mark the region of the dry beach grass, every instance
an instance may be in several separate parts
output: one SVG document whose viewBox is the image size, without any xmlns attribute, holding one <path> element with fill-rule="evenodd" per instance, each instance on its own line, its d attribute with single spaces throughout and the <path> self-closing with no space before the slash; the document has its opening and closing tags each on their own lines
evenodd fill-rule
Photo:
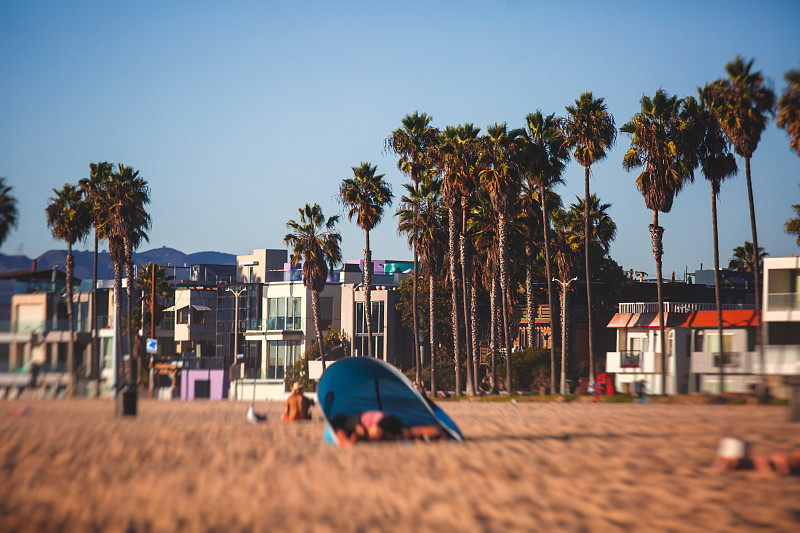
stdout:
<svg viewBox="0 0 800 533">
<path fill-rule="evenodd" d="M 563 403 L 454 402 L 442 405 L 467 437 L 466 443 L 400 444 L 370 444 L 344 450 L 324 445 L 317 408 L 312 422 L 284 424 L 279 421 L 282 403 L 257 404 L 257 410 L 269 412 L 268 422 L 251 426 L 245 421 L 246 403 L 138 401 L 139 416 L 123 419 L 114 417 L 114 403 L 108 400 L 41 401 L 0 401 L 0 531 L 600 531 L 800 531 L 800 476 L 778 477 L 751 471 L 719 472 L 710 468 L 720 436 L 742 436 L 760 451 L 786 450 L 800 446 L 800 425 L 786 422 L 786 407 L 755 406 Z M 21 416 L 11 416 L 20 405 L 28 408 Z"/>
</svg>

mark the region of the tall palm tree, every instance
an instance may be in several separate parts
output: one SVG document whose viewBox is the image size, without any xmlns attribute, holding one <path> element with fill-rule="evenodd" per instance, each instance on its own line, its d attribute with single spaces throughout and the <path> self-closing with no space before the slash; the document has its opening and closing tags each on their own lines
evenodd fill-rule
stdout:
<svg viewBox="0 0 800 533">
<path fill-rule="evenodd" d="M 574 150 L 573 154 L 576 161 L 585 168 L 585 208 L 588 210 L 590 193 L 589 180 L 592 165 L 606 157 L 608 151 L 613 145 L 616 138 L 616 129 L 613 115 L 608 111 L 603 98 L 594 98 L 592 92 L 583 92 L 573 105 L 566 107 L 567 115 L 562 123 L 567 146 Z M 587 299 L 588 326 L 589 380 L 594 381 L 594 368 L 591 281 L 591 275 L 589 254 L 585 254 L 585 275 Z M 589 214 L 587 210 L 585 214 L 584 243 L 584 250 L 589 250 Z"/>
<path fill-rule="evenodd" d="M 128 309 L 132 295 L 133 272 L 132 267 L 132 251 L 142 240 L 147 238 L 145 231 L 150 227 L 150 218 L 144 207 L 150 200 L 150 192 L 146 181 L 133 169 L 120 163 L 116 172 L 112 172 L 108 179 L 104 192 L 99 199 L 99 214 L 95 222 L 100 222 L 99 234 L 107 237 L 109 245 L 109 256 L 114 265 L 114 294 L 116 330 L 120 332 L 121 326 L 122 267 L 127 266 Z M 117 372 L 115 386 L 120 384 L 120 340 L 117 344 L 115 357 Z M 127 336 L 129 353 L 133 350 L 132 333 L 130 325 L 130 309 L 128 312 Z M 125 379 L 136 379 L 134 359 L 129 374 Z"/>
<path fill-rule="evenodd" d="M 335 215 L 326 219 L 318 203 L 313 205 L 306 204 L 298 210 L 300 216 L 299 221 L 289 220 L 285 226 L 291 231 L 283 237 L 284 243 L 292 248 L 291 263 L 294 267 L 302 261 L 303 281 L 305 287 L 311 291 L 313 316 L 323 370 L 327 369 L 326 365 L 322 334 L 319 324 L 320 310 L 319 293 L 324 289 L 329 271 L 334 269 L 341 261 L 341 236 L 335 227 L 339 217 Z"/>
<path fill-rule="evenodd" d="M 751 72 L 753 60 L 747 61 L 738 56 L 724 67 L 729 78 L 717 80 L 705 86 L 704 91 L 708 105 L 719 120 L 721 128 L 732 143 L 737 154 L 745 160 L 745 171 L 748 193 L 752 238 L 753 256 L 757 255 L 758 243 L 750 163 L 751 158 L 758 145 L 762 133 L 770 117 L 774 112 L 775 94 L 768 86 L 760 71 Z M 760 286 L 760 269 L 756 262 L 754 272 L 755 308 L 757 318 L 756 335 L 762 374 L 765 370 L 762 340 Z"/>
<path fill-rule="evenodd" d="M 729 261 L 728 268 L 741 272 L 756 272 L 757 267 L 759 270 L 763 264 L 763 258 L 769 254 L 761 247 L 758 248 L 758 263 L 754 259 L 752 244 L 748 241 L 745 241 L 743 246 L 738 246 L 733 249 L 732 253 L 733 257 Z"/>
<path fill-rule="evenodd" d="M 692 161 L 685 133 L 686 123 L 681 116 L 683 101 L 659 89 L 652 99 L 644 94 L 640 100 L 641 111 L 634 115 L 620 130 L 632 136 L 631 145 L 623 158 L 623 167 L 627 170 L 644 167 L 636 180 L 637 187 L 643 195 L 646 206 L 653 211 L 653 222 L 650 226 L 653 252 L 656 261 L 658 305 L 661 350 L 662 394 L 667 392 L 666 346 L 662 286 L 663 228 L 658 225 L 658 212 L 669 213 L 675 197 L 685 185 L 693 180 Z"/>
<path fill-rule="evenodd" d="M 508 271 L 509 266 L 507 241 L 510 219 L 521 185 L 521 176 L 515 161 L 516 143 L 522 133 L 521 129 L 509 131 L 506 123 L 490 125 L 482 139 L 482 156 L 485 166 L 479 173 L 481 185 L 487 189 L 493 208 L 497 214 L 498 222 L 497 228 L 499 269 L 501 289 L 503 324 L 506 352 L 506 389 L 510 394 L 512 390 L 512 378 L 511 345 L 507 307 L 510 301 L 509 289 L 510 285 Z"/>
<path fill-rule="evenodd" d="M 18 214 L 16 203 L 16 199 L 11 193 L 12 186 L 6 185 L 4 177 L 0 177 L 0 246 L 4 242 L 12 227 L 16 227 Z"/>
<path fill-rule="evenodd" d="M 91 373 L 96 382 L 95 395 L 100 396 L 100 360 L 98 346 L 97 305 L 98 257 L 99 242 L 107 237 L 100 232 L 103 226 L 102 215 L 102 197 L 106 192 L 107 183 L 112 172 L 112 165 L 106 161 L 99 163 L 90 163 L 90 177 L 79 180 L 79 185 L 83 192 L 85 201 L 89 204 L 94 232 L 93 278 L 91 301 L 92 314 L 91 319 L 92 336 L 91 349 Z"/>
<path fill-rule="evenodd" d="M 66 182 L 62 189 L 52 189 L 56 196 L 50 197 L 45 210 L 47 219 L 47 224 L 55 238 L 65 241 L 67 245 L 66 268 L 66 304 L 69 327 L 69 339 L 67 359 L 68 372 L 70 377 L 68 395 L 72 395 L 74 391 L 76 378 L 75 351 L 75 336 L 73 316 L 73 284 L 74 262 L 72 247 L 76 242 L 85 238 L 88 233 L 91 224 L 89 210 L 83 199 L 80 188 Z"/>
<path fill-rule="evenodd" d="M 133 253 L 143 241 L 149 241 L 146 231 L 151 227 L 151 219 L 144 206 L 150 202 L 150 192 L 146 181 L 139 176 L 139 172 L 130 167 L 119 163 L 118 167 L 117 178 L 121 180 L 124 188 L 123 194 L 126 199 L 123 218 L 119 220 L 120 225 L 117 230 L 123 238 L 126 272 L 128 345 L 131 355 L 131 361 L 135 362 L 133 355 L 133 329 L 131 325 L 131 304 L 133 300 L 133 284 L 134 278 Z M 138 374 L 134 365 L 131 370 L 135 380 Z"/>
<path fill-rule="evenodd" d="M 435 295 L 436 279 L 442 264 L 444 233 L 444 218 L 447 214 L 440 201 L 440 193 L 441 181 L 433 176 L 422 181 L 416 189 L 408 184 L 403 185 L 407 192 L 402 198 L 397 212 L 398 220 L 398 230 L 408 236 L 409 244 L 415 243 L 419 252 L 423 274 L 428 276 L 429 296 L 429 338 L 431 369 L 430 387 L 432 395 L 436 396 L 436 385 L 435 362 L 436 356 Z"/>
<path fill-rule="evenodd" d="M 539 110 L 526 116 L 527 138 L 535 149 L 534 163 L 526 176 L 531 184 L 539 189 L 539 203 L 542 215 L 543 246 L 545 253 L 545 260 L 549 314 L 551 337 L 555 331 L 553 314 L 552 280 L 549 231 L 549 213 L 561 206 L 560 197 L 552 192 L 553 188 L 563 182 L 562 175 L 570 156 L 566 143 L 566 139 L 560 127 L 560 121 L 552 114 L 545 116 Z M 550 350 L 551 356 L 551 391 L 556 391 L 555 364 L 555 343 L 551 340 Z M 553 201 L 541 201 L 552 197 Z M 529 322 L 531 322 L 531 316 L 529 311 Z"/>
<path fill-rule="evenodd" d="M 470 212 L 469 223 L 469 229 L 473 239 L 476 252 L 475 268 L 479 270 L 474 277 L 476 283 L 481 282 L 485 292 L 490 294 L 490 351 L 491 355 L 490 370 L 492 377 L 492 394 L 496 394 L 498 390 L 497 369 L 498 341 L 497 337 L 498 325 L 498 304 L 499 300 L 498 289 L 499 268 L 498 263 L 498 231 L 497 214 L 493 207 L 487 189 L 479 188 L 476 192 Z"/>
<path fill-rule="evenodd" d="M 717 206 L 717 198 L 720 192 L 722 181 L 736 174 L 738 169 L 734 155 L 729 152 L 729 142 L 724 136 L 717 119 L 703 102 L 703 91 L 700 92 L 701 104 L 692 97 L 685 98 L 685 116 L 689 123 L 690 140 L 696 160 L 692 165 L 699 165 L 706 179 L 710 182 L 711 189 L 712 236 L 714 252 L 715 301 L 717 312 L 717 329 L 720 351 L 722 351 L 723 327 L 719 272 L 719 256 Z M 724 392 L 724 364 L 719 364 L 720 388 Z"/>
<path fill-rule="evenodd" d="M 376 175 L 377 167 L 363 161 L 359 167 L 352 167 L 353 177 L 344 179 L 340 185 L 339 196 L 341 202 L 348 208 L 348 220 L 352 221 L 353 217 L 357 217 L 357 224 L 365 231 L 365 240 L 363 282 L 365 289 L 365 318 L 368 336 L 368 356 L 373 358 L 371 311 L 371 280 L 372 270 L 371 253 L 369 237 L 371 231 L 381 220 L 385 207 L 391 203 L 393 195 L 390 187 L 383 179 L 385 175 L 381 174 Z"/>
<path fill-rule="evenodd" d="M 574 232 L 574 226 L 569 219 L 569 214 L 559 208 L 553 212 L 555 256 L 557 266 L 560 289 L 561 331 L 561 363 L 559 388 L 560 394 L 566 394 L 566 371 L 568 358 L 569 312 L 569 296 L 571 283 L 576 280 L 575 276 L 580 258 L 581 235 Z"/>
<path fill-rule="evenodd" d="M 442 198 L 449 212 L 448 244 L 452 298 L 452 311 L 454 346 L 454 353 L 460 354 L 457 283 L 459 267 L 464 294 L 463 298 L 467 368 L 467 394 L 474 395 L 477 364 L 478 358 L 475 352 L 476 341 L 470 327 L 471 319 L 467 307 L 473 296 L 468 282 L 470 266 L 467 222 L 470 199 L 477 186 L 476 179 L 479 152 L 478 137 L 480 130 L 470 122 L 456 127 L 447 126 L 440 136 L 440 146 L 437 152 L 437 163 L 443 173 Z M 461 204 L 460 258 L 457 260 L 456 243 L 457 225 L 456 207 Z"/>
<path fill-rule="evenodd" d="M 787 86 L 778 101 L 776 107 L 778 115 L 777 125 L 786 130 L 790 138 L 790 145 L 795 152 L 800 156 L 800 69 L 787 71 L 784 76 L 787 82 Z"/>
<path fill-rule="evenodd" d="M 430 125 L 432 118 L 426 114 L 416 111 L 412 114 L 407 115 L 403 118 L 401 127 L 393 131 L 386 140 L 385 147 L 399 156 L 398 167 L 401 171 L 410 176 L 416 189 L 425 174 L 429 172 L 434 168 L 433 155 L 438 144 L 438 130 Z M 418 321 L 416 300 L 418 295 L 416 286 L 418 258 L 416 247 L 413 245 L 414 268 L 412 280 L 412 303 L 415 361 L 417 382 L 421 380 Z"/>
</svg>

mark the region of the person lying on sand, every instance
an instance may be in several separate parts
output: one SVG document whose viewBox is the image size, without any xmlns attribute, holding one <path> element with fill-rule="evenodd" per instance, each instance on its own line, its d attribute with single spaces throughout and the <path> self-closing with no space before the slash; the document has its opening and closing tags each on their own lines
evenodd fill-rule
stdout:
<svg viewBox="0 0 800 533">
<path fill-rule="evenodd" d="M 356 442 L 365 441 L 432 440 L 444 439 L 444 434 L 439 427 L 432 425 L 423 425 L 404 428 L 401 421 L 397 416 L 379 411 L 372 410 L 353 416 L 337 415 L 332 419 L 332 424 L 339 442 L 341 446 L 346 447 L 353 446 Z"/>
<path fill-rule="evenodd" d="M 305 397 L 303 393 L 303 386 L 298 382 L 294 382 L 290 396 L 286 399 L 286 410 L 281 417 L 284 422 L 290 422 L 298 420 L 311 420 L 311 415 L 309 412 L 310 407 L 316 403 L 312 399 Z"/>
<path fill-rule="evenodd" d="M 752 468 L 760 472 L 775 473 L 782 475 L 800 474 L 800 448 L 788 453 L 777 451 L 769 455 L 750 451 L 750 446 L 743 440 L 731 437 L 727 437 L 720 440 L 718 451 L 712 466 L 718 470 L 728 471 Z"/>
</svg>

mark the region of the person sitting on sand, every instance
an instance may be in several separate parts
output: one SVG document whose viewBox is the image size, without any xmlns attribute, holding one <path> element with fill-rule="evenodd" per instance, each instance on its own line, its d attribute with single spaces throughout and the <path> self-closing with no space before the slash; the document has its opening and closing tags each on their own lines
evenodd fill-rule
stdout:
<svg viewBox="0 0 800 533">
<path fill-rule="evenodd" d="M 333 418 L 332 424 L 341 447 L 349 447 L 360 441 L 386 441 L 409 440 L 422 440 L 426 441 L 442 439 L 445 435 L 438 426 L 430 425 L 421 425 L 404 428 L 401 421 L 397 416 L 374 410 L 370 410 L 360 414 L 352 416 L 338 415 Z"/>
<path fill-rule="evenodd" d="M 290 396 L 286 399 L 286 410 L 281 417 L 284 422 L 290 422 L 298 420 L 311 420 L 311 415 L 309 412 L 310 407 L 316 403 L 311 399 L 306 397 L 303 393 L 303 386 L 298 382 L 294 382 Z"/>
</svg>

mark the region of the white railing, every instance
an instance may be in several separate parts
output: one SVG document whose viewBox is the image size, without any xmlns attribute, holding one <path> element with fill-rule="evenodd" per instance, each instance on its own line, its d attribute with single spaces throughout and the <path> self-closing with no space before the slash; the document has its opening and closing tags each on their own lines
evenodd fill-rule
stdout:
<svg viewBox="0 0 800 533">
<path fill-rule="evenodd" d="M 698 311 L 715 311 L 717 306 L 713 303 L 698 303 L 676 302 L 664 302 L 664 313 L 686 313 Z M 638 302 L 636 303 L 622 303 L 618 304 L 618 313 L 658 313 L 658 302 Z M 742 304 L 722 304 L 722 310 L 730 310 L 753 309 L 753 306 Z"/>
</svg>

